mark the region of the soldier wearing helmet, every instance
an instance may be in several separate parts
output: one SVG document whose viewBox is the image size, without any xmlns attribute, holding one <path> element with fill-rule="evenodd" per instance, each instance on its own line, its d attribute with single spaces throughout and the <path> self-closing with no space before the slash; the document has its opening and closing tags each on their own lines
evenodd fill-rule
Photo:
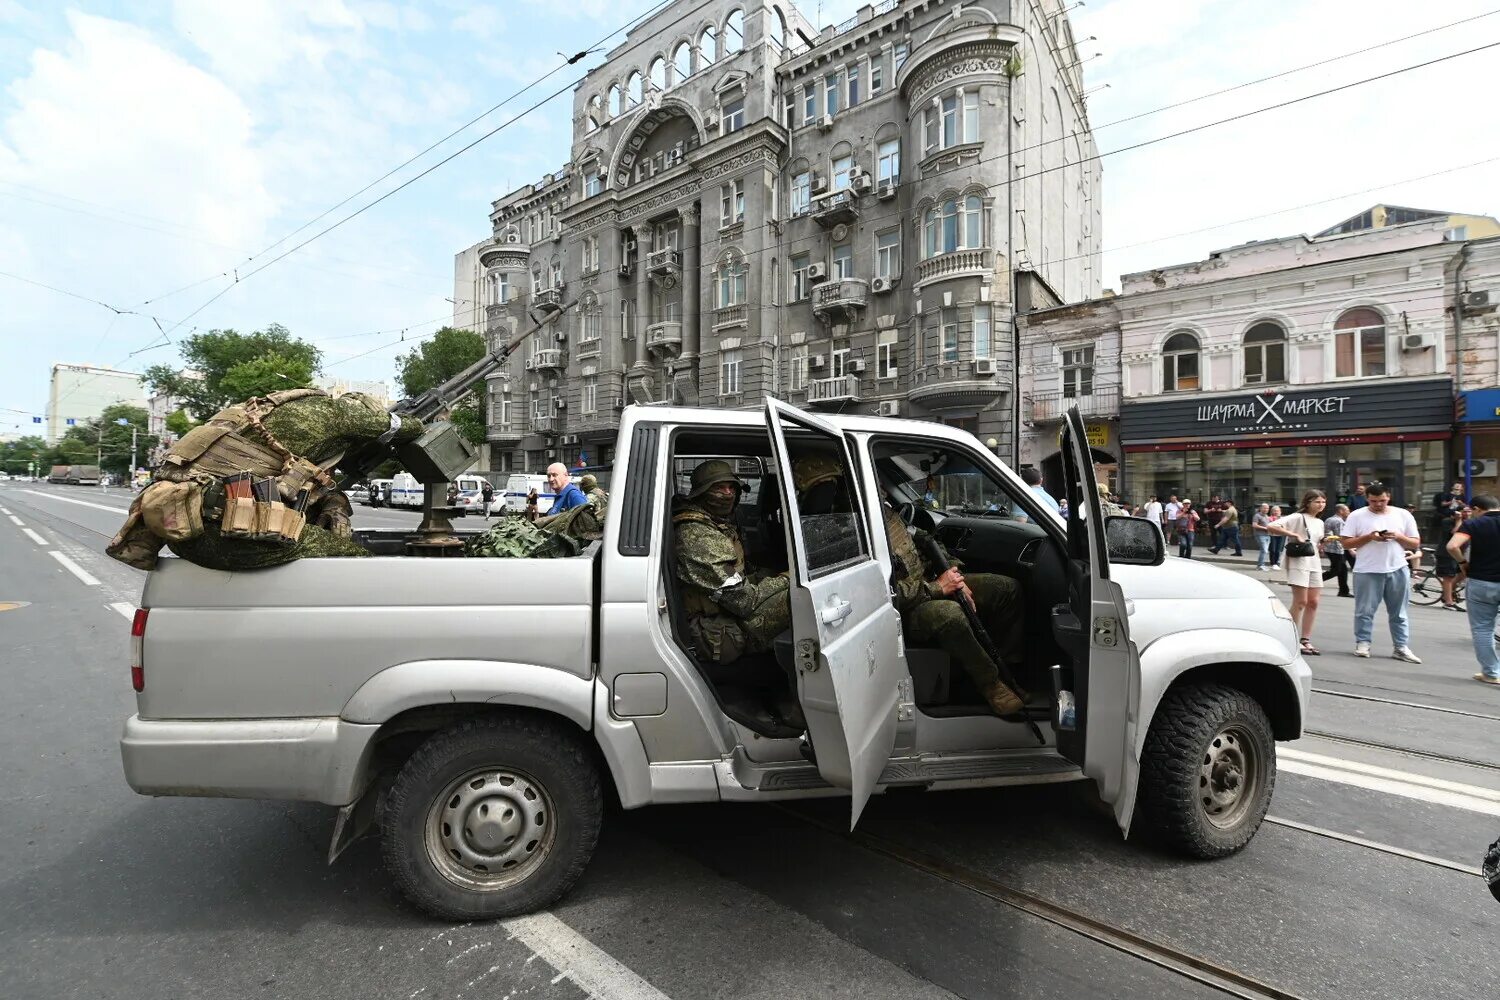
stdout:
<svg viewBox="0 0 1500 1000">
<path fill-rule="evenodd" d="M 961 574 L 955 560 L 946 572 L 929 581 L 936 568 L 924 563 L 909 529 L 889 506 L 883 506 L 885 527 L 892 560 L 892 591 L 908 642 L 937 644 L 965 669 L 996 714 L 1004 716 L 1021 711 L 1023 700 L 999 679 L 999 670 L 973 633 L 963 609 L 953 600 L 943 600 L 960 591 L 967 593 L 1005 661 L 1018 667 L 1024 660 L 1024 606 L 1019 585 L 1011 578 L 994 574 Z M 802 515 L 823 513 L 849 503 L 843 481 L 843 466 L 832 457 L 810 456 L 797 459 L 792 469 Z"/>
<path fill-rule="evenodd" d="M 672 519 L 675 535 L 674 570 L 682 588 L 688 628 L 700 659 L 719 664 L 731 664 L 745 654 L 770 651 L 775 637 L 791 626 L 787 575 L 765 576 L 747 567 L 743 543 L 733 515 L 744 487 L 727 461 L 709 460 L 694 468 L 687 497 L 677 502 Z"/>
</svg>

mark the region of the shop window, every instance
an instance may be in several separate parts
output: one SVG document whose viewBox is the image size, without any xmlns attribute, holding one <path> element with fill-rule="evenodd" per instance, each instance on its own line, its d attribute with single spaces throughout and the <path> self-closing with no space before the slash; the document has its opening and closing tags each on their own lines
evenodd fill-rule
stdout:
<svg viewBox="0 0 1500 1000">
<path fill-rule="evenodd" d="M 1244 382 L 1248 385 L 1281 383 L 1285 381 L 1286 330 L 1276 322 L 1261 322 L 1251 328 L 1244 338 Z"/>
<path fill-rule="evenodd" d="M 1062 393 L 1065 398 L 1074 398 L 1092 395 L 1093 389 L 1094 373 L 1094 346 L 1086 346 L 1061 350 Z"/>
<path fill-rule="evenodd" d="M 1380 314 L 1370 308 L 1357 308 L 1345 312 L 1335 323 L 1336 377 L 1377 376 L 1387 374 L 1387 335 L 1384 321 Z"/>
<path fill-rule="evenodd" d="M 1178 332 L 1169 337 L 1163 346 L 1163 392 L 1192 391 L 1200 389 L 1200 347 L 1196 337 L 1186 332 Z"/>
</svg>

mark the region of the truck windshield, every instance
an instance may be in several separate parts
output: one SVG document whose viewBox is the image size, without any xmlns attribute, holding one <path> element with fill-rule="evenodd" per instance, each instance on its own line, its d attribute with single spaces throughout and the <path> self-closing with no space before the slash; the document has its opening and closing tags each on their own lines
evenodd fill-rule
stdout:
<svg viewBox="0 0 1500 1000">
<path fill-rule="evenodd" d="M 904 444 L 880 444 L 874 450 L 877 466 L 888 480 L 891 499 L 897 503 L 911 503 L 924 508 L 954 514 L 1005 517 L 1017 516 L 1018 511 L 1013 496 L 1002 483 L 963 454 L 945 449 L 917 449 Z"/>
</svg>

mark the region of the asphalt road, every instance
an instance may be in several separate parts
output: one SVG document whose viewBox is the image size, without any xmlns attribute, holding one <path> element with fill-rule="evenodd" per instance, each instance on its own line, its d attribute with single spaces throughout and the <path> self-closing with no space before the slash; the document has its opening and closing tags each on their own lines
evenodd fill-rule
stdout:
<svg viewBox="0 0 1500 1000">
<path fill-rule="evenodd" d="M 1426 661 L 1420 667 L 1388 659 L 1378 630 L 1374 660 L 1350 655 L 1352 603 L 1328 596 L 1314 636 L 1321 648 L 1310 729 L 1323 735 L 1284 745 L 1272 817 L 1244 853 L 1217 863 L 1189 863 L 1124 840 L 1082 785 L 877 797 L 851 837 L 843 802 L 665 807 L 608 815 L 596 858 L 576 890 L 550 913 L 498 924 L 438 925 L 416 913 L 388 885 L 374 840 L 359 841 L 335 867 L 324 864 L 332 810 L 297 804 L 136 797 L 122 780 L 116 740 L 131 711 L 126 617 L 138 596 L 142 575 L 101 556 L 129 501 L 126 493 L 0 482 L 0 608 L 0 651 L 0 999 L 74 997 L 640 997 L 1153 997 L 1223 996 L 1221 991 L 1112 943 L 1004 902 L 1014 892 L 1238 972 L 1298 998 L 1477 998 L 1500 995 L 1499 907 L 1472 870 L 1500 829 L 1500 691 L 1476 685 L 1463 616 L 1415 608 L 1413 645 Z M 359 509 L 357 524 L 413 527 L 414 513 Z"/>
</svg>

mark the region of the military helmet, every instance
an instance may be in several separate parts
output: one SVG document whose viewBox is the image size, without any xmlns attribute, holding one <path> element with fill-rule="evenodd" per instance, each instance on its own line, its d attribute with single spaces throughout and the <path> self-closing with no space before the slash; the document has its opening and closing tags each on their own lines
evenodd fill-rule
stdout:
<svg viewBox="0 0 1500 1000">
<path fill-rule="evenodd" d="M 598 482 L 596 477 L 591 474 L 586 474 L 580 477 L 579 485 L 581 489 L 585 494 L 590 493 L 598 488 Z"/>
<path fill-rule="evenodd" d="M 738 479 L 729 463 L 722 460 L 710 460 L 699 464 L 692 472 L 688 499 L 696 499 L 704 495 L 712 486 L 722 483 L 733 483 L 742 493 L 745 489 L 745 484 Z"/>
<path fill-rule="evenodd" d="M 820 455 L 799 457 L 793 464 L 793 480 L 795 488 L 799 493 L 807 490 L 821 483 L 841 477 L 844 473 L 843 465 L 833 457 Z"/>
</svg>

